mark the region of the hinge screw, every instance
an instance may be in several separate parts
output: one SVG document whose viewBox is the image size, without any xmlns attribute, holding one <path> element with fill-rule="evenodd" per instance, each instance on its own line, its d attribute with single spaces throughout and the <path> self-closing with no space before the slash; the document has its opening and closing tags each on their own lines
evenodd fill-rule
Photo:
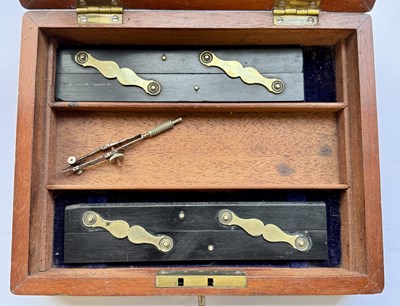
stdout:
<svg viewBox="0 0 400 306">
<path fill-rule="evenodd" d="M 307 20 L 307 21 L 309 25 L 313 25 L 315 23 L 315 19 L 313 17 L 309 17 Z"/>
<path fill-rule="evenodd" d="M 118 0 L 113 0 L 111 1 L 112 5 L 117 6 L 118 4 Z"/>
<path fill-rule="evenodd" d="M 118 22 L 119 20 L 119 16 L 115 15 L 113 16 L 112 17 L 112 21 L 114 22 Z"/>
<path fill-rule="evenodd" d="M 81 22 L 85 23 L 89 20 L 88 19 L 86 15 L 82 15 L 79 17 Z"/>
<path fill-rule="evenodd" d="M 285 5 L 285 1 L 280 1 L 279 4 L 280 7 L 284 7 Z"/>
<path fill-rule="evenodd" d="M 283 21 L 283 17 L 278 17 L 276 20 L 278 24 L 282 24 L 284 20 Z"/>
<path fill-rule="evenodd" d="M 315 8 L 316 7 L 316 3 L 315 2 L 311 2 L 310 5 L 311 8 Z"/>
<path fill-rule="evenodd" d="M 79 2 L 81 6 L 86 6 L 87 2 L 84 0 L 80 0 Z"/>
</svg>

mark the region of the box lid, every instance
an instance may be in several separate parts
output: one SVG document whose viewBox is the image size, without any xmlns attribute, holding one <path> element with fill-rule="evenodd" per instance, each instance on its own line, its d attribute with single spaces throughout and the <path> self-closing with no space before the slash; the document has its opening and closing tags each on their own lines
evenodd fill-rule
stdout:
<svg viewBox="0 0 400 306">
<path fill-rule="evenodd" d="M 275 0 L 231 0 L 227 1 L 205 0 L 164 0 L 160 1 L 148 0 L 122 0 L 122 7 L 125 9 L 152 9 L 175 10 L 272 10 L 274 6 Z M 320 7 L 322 11 L 343 12 L 367 12 L 371 10 L 375 4 L 375 0 L 321 0 L 321 5 Z M 72 9 L 76 8 L 77 2 L 82 0 L 20 0 L 23 7 L 27 9 Z M 112 0 L 108 0 L 111 4 Z"/>
</svg>

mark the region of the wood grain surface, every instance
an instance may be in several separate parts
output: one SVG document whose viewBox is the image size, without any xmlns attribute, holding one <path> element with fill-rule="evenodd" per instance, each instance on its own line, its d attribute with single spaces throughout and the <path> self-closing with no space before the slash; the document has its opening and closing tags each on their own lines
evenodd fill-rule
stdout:
<svg viewBox="0 0 400 306">
<path fill-rule="evenodd" d="M 38 12 L 28 12 L 27 16 L 34 19 L 36 24 L 51 37 L 56 37 L 58 41 L 64 45 L 75 47 L 92 45 L 133 46 L 141 45 L 190 46 L 218 46 L 281 45 L 326 45 L 331 46 L 346 38 L 353 33 L 356 28 L 366 20 L 367 16 L 363 14 L 346 14 L 346 18 L 336 13 L 321 13 L 319 26 L 293 27 L 279 27 L 273 25 L 273 17 L 271 12 L 241 11 L 229 11 L 225 12 L 217 11 L 128 11 L 124 13 L 124 23 L 118 26 L 114 25 L 82 26 L 76 22 L 76 13 L 72 11 L 55 12 L 42 11 Z"/>
<path fill-rule="evenodd" d="M 123 7 L 129 9 L 151 9 L 174 10 L 271 10 L 274 5 L 274 0 L 255 0 L 245 1 L 241 0 L 221 1 L 200 0 L 196 1 L 162 0 L 164 1 L 134 0 L 123 0 Z M 345 1 L 329 0 L 324 0 L 321 5 L 321 9 L 326 11 L 357 12 L 365 12 L 371 10 L 376 0 L 349 0 Z M 36 0 L 20 0 L 23 7 L 30 9 L 68 9 L 76 7 L 76 2 L 73 0 L 62 1 Z"/>
<path fill-rule="evenodd" d="M 295 187 L 299 185 L 313 188 L 318 185 L 332 185 L 339 184 L 336 117 L 331 113 L 290 113 L 185 113 L 182 122 L 171 130 L 152 139 L 147 140 L 127 150 L 122 168 L 106 162 L 90 167 L 81 176 L 61 173 L 70 155 L 80 156 L 107 143 L 145 132 L 166 120 L 174 119 L 180 115 L 176 113 L 88 112 L 61 112 L 57 114 L 56 139 L 56 166 L 49 184 L 85 186 L 89 189 L 107 185 L 107 189 L 136 188 L 150 189 L 171 189 L 209 188 L 213 189 L 240 188 L 279 188 L 283 185 Z"/>
<path fill-rule="evenodd" d="M 375 90 L 373 74 L 372 31 L 370 17 L 363 14 L 347 14 L 321 13 L 319 27 L 273 27 L 271 12 L 155 11 L 129 11 L 124 14 L 124 24 L 117 26 L 81 26 L 76 23 L 76 13 L 72 11 L 43 12 L 28 12 L 24 17 L 22 34 L 14 202 L 11 289 L 14 294 L 121 295 L 255 295 L 346 294 L 377 293 L 383 290 L 382 222 L 381 217 Z M 69 191 L 74 189 L 153 188 L 193 188 L 193 181 L 200 188 L 249 188 L 247 184 L 264 189 L 317 186 L 328 189 L 340 182 L 342 187 L 341 212 L 343 261 L 340 268 L 314 268 L 306 269 L 258 267 L 247 265 L 240 268 L 247 274 L 248 287 L 240 289 L 181 288 L 161 289 L 155 287 L 155 276 L 160 267 L 137 268 L 61 269 L 51 268 L 52 222 L 52 209 L 54 204 L 46 184 Z M 184 185 L 176 176 L 163 174 L 164 182 L 150 183 L 150 175 L 141 168 L 135 168 L 141 177 L 147 177 L 148 181 L 140 185 L 129 176 L 121 177 L 129 182 L 121 187 L 109 178 L 121 180 L 116 171 L 125 171 L 127 163 L 119 170 L 106 164 L 90 169 L 81 176 L 91 184 L 82 184 L 81 178 L 74 176 L 60 176 L 59 171 L 64 166 L 66 157 L 119 137 L 134 122 L 134 130 L 145 130 L 165 119 L 181 114 L 177 105 L 170 106 L 169 112 L 162 113 L 162 105 L 154 105 L 149 112 L 143 104 L 133 108 L 114 103 L 109 113 L 102 104 L 82 105 L 81 111 L 75 111 L 72 104 L 53 106 L 54 58 L 51 51 L 58 45 L 78 45 L 103 44 L 116 46 L 157 45 L 179 46 L 198 45 L 334 45 L 339 43 L 343 45 L 341 72 L 337 82 L 342 102 L 321 111 L 305 112 L 321 105 L 316 103 L 307 108 L 277 105 L 274 113 L 250 105 L 222 110 L 226 105 L 204 105 L 203 112 L 193 111 L 180 126 L 127 152 L 126 160 L 132 169 L 137 166 L 135 157 L 147 156 L 147 166 L 158 160 L 152 173 L 158 181 L 165 165 L 175 165 L 182 152 L 195 158 L 185 164 L 195 179 Z M 329 140 L 335 157 L 327 158 L 332 164 L 320 168 L 322 157 L 315 157 L 314 151 Z M 288 166 L 296 172 L 284 177 L 271 167 L 264 173 L 259 165 L 275 165 L 283 159 Z M 235 157 L 247 162 L 239 164 L 239 183 L 232 183 L 235 172 L 216 171 L 219 165 L 233 167 Z M 193 140 L 209 142 L 197 152 L 187 137 L 187 132 L 203 136 Z M 202 177 L 207 160 L 207 154 L 215 160 L 213 167 L 206 170 L 209 181 Z M 81 137 L 77 129 L 93 135 L 96 142 Z M 44 1 L 21 1 L 32 8 Z M 363 9 L 372 7 L 373 1 L 360 1 Z M 355 1 L 340 2 L 345 8 L 355 7 Z M 216 133 L 215 121 L 226 135 Z M 256 129 L 258 140 L 254 144 L 250 141 Z M 37 165 L 37 160 L 48 163 L 43 169 Z M 198 157 L 202 167 L 193 172 Z M 315 161 L 301 167 L 300 160 Z M 339 3 L 324 1 L 325 5 L 333 7 Z M 171 143 L 185 145 L 179 149 L 171 147 Z M 308 153 L 311 159 L 302 158 L 301 152 Z M 199 270 L 193 264 L 184 270 Z M 264 147 L 271 154 L 273 163 L 265 153 Z M 185 105 L 182 117 L 191 108 Z M 239 139 L 242 150 L 235 150 Z M 164 157 L 157 159 L 150 152 Z M 256 148 L 258 143 L 264 144 L 263 148 Z M 300 172 L 305 180 L 295 176 Z M 235 119 L 229 119 L 231 110 Z M 225 165 L 223 154 L 228 157 Z M 62 2 L 51 2 L 57 6 Z M 255 182 L 254 177 L 263 179 Z M 105 129 L 101 128 L 103 118 Z M 277 185 L 269 185 L 276 180 Z"/>
</svg>

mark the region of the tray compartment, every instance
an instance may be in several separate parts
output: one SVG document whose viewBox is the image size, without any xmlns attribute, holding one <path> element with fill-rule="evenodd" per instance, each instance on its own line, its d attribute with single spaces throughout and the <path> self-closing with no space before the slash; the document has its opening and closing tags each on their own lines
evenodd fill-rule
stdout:
<svg viewBox="0 0 400 306">
<path fill-rule="evenodd" d="M 230 113 L 186 113 L 182 115 L 183 121 L 172 130 L 145 141 L 127 150 L 122 167 L 117 167 L 107 162 L 90 167 L 82 175 L 66 174 L 61 172 L 69 155 L 79 156 L 107 143 L 144 132 L 164 121 L 178 117 L 176 113 L 98 112 L 57 112 L 56 121 L 56 138 L 55 167 L 49 188 L 54 189 L 64 187 L 82 189 L 159 189 L 250 188 L 299 188 L 304 187 L 315 188 L 322 187 L 341 188 L 339 179 L 337 122 L 335 113 L 270 113 L 264 112 Z"/>
</svg>

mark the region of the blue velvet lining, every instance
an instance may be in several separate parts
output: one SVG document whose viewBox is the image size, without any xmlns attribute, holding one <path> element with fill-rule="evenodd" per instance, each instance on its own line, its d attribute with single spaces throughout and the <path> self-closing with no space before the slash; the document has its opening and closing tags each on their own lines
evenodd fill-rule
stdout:
<svg viewBox="0 0 400 306">
<path fill-rule="evenodd" d="M 312 47 L 303 47 L 303 58 L 304 66 L 303 64 L 305 99 L 306 102 L 336 102 L 336 86 L 335 63 L 335 51 L 334 47 L 324 46 L 314 46 Z"/>
</svg>

